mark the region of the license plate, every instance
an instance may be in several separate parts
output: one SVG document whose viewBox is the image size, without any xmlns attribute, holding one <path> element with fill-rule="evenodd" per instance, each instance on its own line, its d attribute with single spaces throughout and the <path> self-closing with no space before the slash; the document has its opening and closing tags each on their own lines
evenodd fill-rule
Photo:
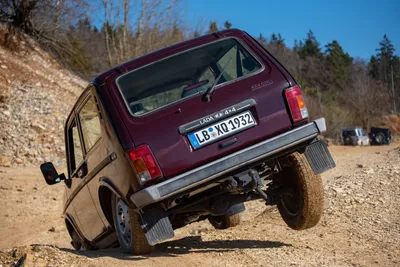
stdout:
<svg viewBox="0 0 400 267">
<path fill-rule="evenodd" d="M 200 130 L 192 133 L 188 134 L 188 138 L 193 148 L 197 149 L 206 145 L 227 137 L 236 133 L 257 125 L 250 111 L 242 113 L 232 117 L 211 125 Z"/>
</svg>

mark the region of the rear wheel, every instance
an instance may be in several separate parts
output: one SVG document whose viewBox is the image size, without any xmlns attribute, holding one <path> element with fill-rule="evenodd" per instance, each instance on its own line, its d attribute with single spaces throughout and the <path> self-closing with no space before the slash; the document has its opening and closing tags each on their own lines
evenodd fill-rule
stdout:
<svg viewBox="0 0 400 267">
<path fill-rule="evenodd" d="M 211 216 L 208 218 L 210 223 L 212 224 L 215 229 L 225 229 L 239 225 L 241 221 L 241 214 L 245 209 L 245 207 L 243 203 L 239 203 L 232 206 L 231 206 L 226 214 L 219 216 Z"/>
<path fill-rule="evenodd" d="M 113 196 L 112 202 L 113 216 L 114 225 L 117 236 L 120 244 L 120 248 L 122 252 L 126 253 L 137 254 L 149 254 L 152 250 L 152 246 L 148 242 L 143 232 L 139 223 L 139 214 L 135 212 L 131 209 L 124 203 L 122 199 Z"/>
<path fill-rule="evenodd" d="M 383 145 L 384 143 L 385 137 L 383 133 L 378 133 L 377 135 L 376 133 L 375 140 L 378 145 Z"/>
<path fill-rule="evenodd" d="M 346 136 L 344 140 L 345 145 L 354 145 L 354 144 L 351 137 L 350 136 Z"/>
<path fill-rule="evenodd" d="M 213 226 L 216 229 L 226 229 L 239 225 L 241 221 L 240 213 L 229 216 L 225 215 L 219 216 L 215 216 L 209 217 L 209 221 Z"/>
<path fill-rule="evenodd" d="M 282 163 L 282 170 L 280 178 L 282 185 L 282 189 L 279 195 L 278 209 L 283 219 L 290 228 L 297 230 L 301 230 L 310 228 L 316 225 L 319 221 L 322 215 L 324 202 L 323 193 L 323 184 L 321 176 L 314 173 L 304 155 L 295 152 L 287 157 Z"/>
</svg>

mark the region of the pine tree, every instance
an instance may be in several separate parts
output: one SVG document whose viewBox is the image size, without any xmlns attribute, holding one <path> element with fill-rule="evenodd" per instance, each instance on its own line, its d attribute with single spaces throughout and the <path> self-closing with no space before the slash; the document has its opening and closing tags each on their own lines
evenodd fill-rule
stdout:
<svg viewBox="0 0 400 267">
<path fill-rule="evenodd" d="M 373 78 L 377 80 L 383 81 L 387 84 L 389 81 L 391 66 L 396 65 L 395 49 L 393 45 L 387 35 L 385 34 L 382 41 L 379 42 L 380 47 L 376 49 L 377 53 L 375 57 L 371 57 L 370 64 L 370 73 Z"/>
<path fill-rule="evenodd" d="M 233 24 L 228 21 L 227 20 L 224 24 L 225 29 L 230 29 L 232 25 Z"/>
<path fill-rule="evenodd" d="M 267 44 L 267 40 L 260 32 L 259 38 L 258 36 L 257 40 L 262 46 L 266 46 Z"/>
<path fill-rule="evenodd" d="M 326 56 L 326 65 L 328 72 L 333 77 L 329 83 L 333 85 L 339 89 L 343 89 L 350 77 L 351 71 L 352 59 L 348 53 L 345 53 L 339 43 L 335 40 L 325 46 L 326 48 L 325 52 Z"/>
<path fill-rule="evenodd" d="M 384 84 L 387 89 L 389 94 L 394 102 L 397 102 L 397 106 L 399 105 L 400 95 L 400 59 L 395 53 L 395 49 L 392 43 L 386 34 L 385 34 L 382 39 L 379 43 L 379 48 L 376 49 L 377 54 L 371 57 L 369 63 L 369 73 L 372 78 Z"/>
<path fill-rule="evenodd" d="M 278 46 L 284 45 L 284 40 L 279 32 L 278 34 L 272 33 L 271 38 L 270 44 L 275 44 L 280 45 Z"/>
<path fill-rule="evenodd" d="M 321 57 L 322 55 L 319 42 L 317 40 L 315 36 L 311 30 L 308 31 L 307 36 L 303 43 L 301 40 L 298 44 L 298 48 L 297 50 L 299 54 L 302 58 L 311 57 Z"/>
</svg>

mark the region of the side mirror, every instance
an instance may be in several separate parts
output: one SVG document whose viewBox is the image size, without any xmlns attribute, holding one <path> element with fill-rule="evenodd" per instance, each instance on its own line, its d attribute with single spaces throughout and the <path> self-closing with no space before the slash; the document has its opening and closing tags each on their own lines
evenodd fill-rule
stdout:
<svg viewBox="0 0 400 267">
<path fill-rule="evenodd" d="M 64 174 L 63 173 L 59 175 L 51 162 L 48 162 L 41 164 L 40 168 L 45 180 L 48 185 L 52 185 L 58 183 L 63 180 L 66 180 L 66 178 Z"/>
</svg>

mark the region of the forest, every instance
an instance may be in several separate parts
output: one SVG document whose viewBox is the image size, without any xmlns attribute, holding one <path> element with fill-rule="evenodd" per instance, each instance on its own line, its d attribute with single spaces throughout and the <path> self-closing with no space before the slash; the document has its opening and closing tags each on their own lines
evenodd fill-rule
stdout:
<svg viewBox="0 0 400 267">
<path fill-rule="evenodd" d="M 216 21 L 208 21 L 203 18 L 189 22 L 184 19 L 185 2 L 178 0 L 5 0 L 0 0 L 0 22 L 8 26 L 8 33 L 0 44 L 12 50 L 17 45 L 12 35 L 18 31 L 32 36 L 64 66 L 88 80 L 100 73 L 112 67 L 145 54 L 182 41 L 216 31 L 235 27 L 235 21 L 227 21 L 221 24 Z M 335 137 L 341 127 L 360 124 L 366 131 L 372 126 L 379 126 L 383 115 L 397 113 L 400 109 L 400 59 L 389 37 L 383 31 L 381 40 L 376 45 L 376 50 L 371 52 L 372 56 L 366 61 L 348 54 L 335 39 L 322 47 L 311 28 L 307 33 L 299 33 L 299 39 L 293 44 L 286 44 L 284 37 L 274 31 L 261 33 L 254 37 L 275 57 L 285 66 L 301 85 L 305 94 L 307 105 L 312 118 L 326 117 L 328 125 L 328 136 Z"/>
</svg>

